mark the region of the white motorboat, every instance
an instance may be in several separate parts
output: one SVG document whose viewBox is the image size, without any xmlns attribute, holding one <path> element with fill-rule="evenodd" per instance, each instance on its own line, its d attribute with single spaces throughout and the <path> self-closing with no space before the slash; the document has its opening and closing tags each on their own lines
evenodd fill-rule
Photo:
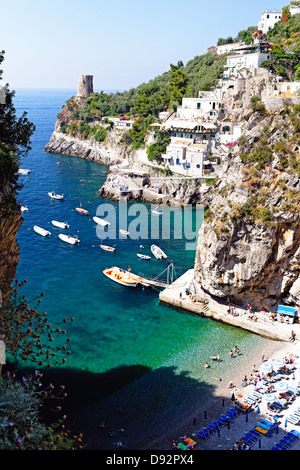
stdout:
<svg viewBox="0 0 300 470">
<path fill-rule="evenodd" d="M 159 206 L 157 206 L 153 211 L 152 209 L 152 213 L 156 215 L 161 215 L 164 213 L 162 211 L 158 210 Z"/>
<path fill-rule="evenodd" d="M 54 193 L 56 192 L 48 192 L 48 194 L 50 197 L 50 198 L 58 200 L 63 200 L 64 198 L 64 194 L 59 195 L 59 194 Z"/>
<path fill-rule="evenodd" d="M 151 260 L 151 257 L 143 254 L 137 254 L 137 255 L 140 259 L 147 260 Z"/>
<path fill-rule="evenodd" d="M 18 172 L 20 175 L 28 175 L 31 171 L 32 170 L 26 169 L 19 169 Z"/>
<path fill-rule="evenodd" d="M 52 224 L 57 227 L 59 228 L 68 229 L 69 227 L 69 225 L 65 222 L 60 222 L 53 220 L 52 219 Z"/>
<path fill-rule="evenodd" d="M 154 245 L 151 245 L 151 251 L 154 256 L 158 259 L 167 259 L 167 255 L 165 254 L 161 248 L 156 245 L 152 244 Z"/>
<path fill-rule="evenodd" d="M 45 237 L 46 236 L 50 236 L 51 234 L 50 232 L 40 227 L 35 225 L 33 228 L 34 231 L 39 234 Z"/>
<path fill-rule="evenodd" d="M 107 226 L 111 224 L 107 221 L 101 218 L 94 216 L 93 218 L 94 222 L 95 222 L 100 225 L 103 226 Z"/>
<path fill-rule="evenodd" d="M 72 238 L 70 235 L 59 234 L 59 238 L 63 241 L 70 244 L 74 245 L 78 245 L 80 242 L 80 241 L 77 236 L 78 235 L 74 235 Z"/>
<path fill-rule="evenodd" d="M 21 212 L 28 212 L 28 207 L 26 206 L 21 206 Z"/>
<path fill-rule="evenodd" d="M 113 247 L 106 245 L 100 244 L 100 248 L 101 248 L 106 251 L 113 252 L 116 250 L 115 247 Z"/>
<path fill-rule="evenodd" d="M 120 229 L 119 232 L 124 235 L 130 235 L 130 233 L 129 232 L 122 229 Z"/>
</svg>

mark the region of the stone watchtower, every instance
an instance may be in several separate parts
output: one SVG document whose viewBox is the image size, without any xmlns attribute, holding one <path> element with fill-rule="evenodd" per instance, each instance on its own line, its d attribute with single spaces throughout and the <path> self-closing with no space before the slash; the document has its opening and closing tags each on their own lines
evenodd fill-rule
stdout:
<svg viewBox="0 0 300 470">
<path fill-rule="evenodd" d="M 91 94 L 93 93 L 93 75 L 80 75 L 78 81 L 77 97 L 86 97 Z"/>
</svg>

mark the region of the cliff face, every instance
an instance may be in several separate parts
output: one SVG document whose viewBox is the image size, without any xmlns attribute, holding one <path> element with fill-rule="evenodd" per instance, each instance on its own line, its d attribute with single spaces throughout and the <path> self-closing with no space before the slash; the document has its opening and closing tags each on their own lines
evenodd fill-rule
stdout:
<svg viewBox="0 0 300 470">
<path fill-rule="evenodd" d="M 94 140 L 85 140 L 66 135 L 60 132 L 59 123 L 57 123 L 55 130 L 52 134 L 50 140 L 44 150 L 51 153 L 71 155 L 90 160 L 102 164 L 109 165 L 121 163 L 128 155 L 126 148 L 123 149 L 118 146 L 117 142 L 112 139 L 106 143 L 99 143 Z"/>
<path fill-rule="evenodd" d="M 0 212 L 1 216 L 0 221 L 0 302 L 5 301 L 9 298 L 9 289 L 15 277 L 20 257 L 20 249 L 16 239 L 18 231 L 22 224 L 23 220 L 19 206 L 13 204 L 11 205 L 7 203 L 5 198 L 9 194 L 7 188 L 4 193 L 0 193 Z"/>
<path fill-rule="evenodd" d="M 229 296 L 231 301 L 245 306 L 249 303 L 256 308 L 276 308 L 279 302 L 300 306 L 300 216 L 300 172 L 299 135 L 297 131 L 300 117 L 298 108 L 293 106 L 276 111 L 253 112 L 246 118 L 238 117 L 243 123 L 242 138 L 224 163 L 222 172 L 214 187 L 214 193 L 205 216 L 205 220 L 199 232 L 198 245 L 195 262 L 195 280 L 213 295 L 225 299 Z M 245 107 L 248 113 L 250 108 Z"/>
</svg>

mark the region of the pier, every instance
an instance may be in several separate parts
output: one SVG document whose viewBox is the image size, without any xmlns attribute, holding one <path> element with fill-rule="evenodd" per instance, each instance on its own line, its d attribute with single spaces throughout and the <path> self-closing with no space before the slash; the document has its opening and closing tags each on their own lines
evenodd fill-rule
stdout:
<svg viewBox="0 0 300 470">
<path fill-rule="evenodd" d="M 255 320 L 249 318 L 249 313 L 246 309 L 235 306 L 233 314 L 228 312 L 228 305 L 214 299 L 208 294 L 201 290 L 201 293 L 193 292 L 194 269 L 190 269 L 159 293 L 159 301 L 181 309 L 186 310 L 194 314 L 212 319 L 226 324 L 244 329 L 269 339 L 288 342 L 289 341 L 293 330 L 296 334 L 296 341 L 299 341 L 300 335 L 300 331 L 299 324 L 282 323 L 279 321 L 270 319 L 268 314 L 262 311 L 255 312 Z"/>
</svg>

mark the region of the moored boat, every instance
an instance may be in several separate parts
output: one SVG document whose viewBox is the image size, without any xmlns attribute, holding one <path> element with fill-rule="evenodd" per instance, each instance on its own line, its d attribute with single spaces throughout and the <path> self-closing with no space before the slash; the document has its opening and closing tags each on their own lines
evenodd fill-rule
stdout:
<svg viewBox="0 0 300 470">
<path fill-rule="evenodd" d="M 153 211 L 152 209 L 152 213 L 156 215 L 161 215 L 164 213 L 158 209 L 159 207 L 158 205 Z"/>
<path fill-rule="evenodd" d="M 33 228 L 34 231 L 39 234 L 45 237 L 51 235 L 51 232 L 48 231 L 36 225 Z"/>
<path fill-rule="evenodd" d="M 60 194 L 56 194 L 55 192 L 48 192 L 49 197 L 53 199 L 59 200 L 63 200 L 64 198 L 64 194 L 58 195 Z"/>
<path fill-rule="evenodd" d="M 57 227 L 59 228 L 68 229 L 69 227 L 69 225 L 65 222 L 60 222 L 53 220 L 52 219 L 52 224 Z"/>
<path fill-rule="evenodd" d="M 80 242 L 80 241 L 77 236 L 78 235 L 74 235 L 72 238 L 70 235 L 59 234 L 59 238 L 63 241 L 70 244 L 74 245 L 78 245 Z"/>
<path fill-rule="evenodd" d="M 156 245 L 152 244 L 154 245 L 151 245 L 151 251 L 155 258 L 160 259 L 167 259 L 167 255 L 165 254 L 161 248 Z"/>
<path fill-rule="evenodd" d="M 107 221 L 101 218 L 94 216 L 93 218 L 94 222 L 95 222 L 100 225 L 103 226 L 107 226 L 111 224 Z"/>
<path fill-rule="evenodd" d="M 100 244 L 100 248 L 101 248 L 106 251 L 113 252 L 116 250 L 115 247 L 113 247 L 106 245 Z"/>
<path fill-rule="evenodd" d="M 75 209 L 77 210 L 76 211 L 80 213 L 81 214 L 85 215 L 89 215 L 89 212 L 86 210 L 80 207 Z"/>
<path fill-rule="evenodd" d="M 103 274 L 106 276 L 110 279 L 122 285 L 129 287 L 135 287 L 137 286 L 139 282 L 139 278 L 134 276 L 131 276 L 130 272 L 128 271 L 123 270 L 117 267 L 114 267 L 103 270 Z"/>
<path fill-rule="evenodd" d="M 31 173 L 31 170 L 27 169 L 19 169 L 18 172 L 20 175 L 29 175 L 27 174 Z"/>
<path fill-rule="evenodd" d="M 130 233 L 129 232 L 122 229 L 120 229 L 119 232 L 124 235 L 130 235 Z"/>
<path fill-rule="evenodd" d="M 28 212 L 28 207 L 26 206 L 21 206 L 21 212 Z"/>
<path fill-rule="evenodd" d="M 151 260 L 151 257 L 143 254 L 139 254 L 138 252 L 137 256 L 141 259 L 146 260 Z"/>
</svg>

